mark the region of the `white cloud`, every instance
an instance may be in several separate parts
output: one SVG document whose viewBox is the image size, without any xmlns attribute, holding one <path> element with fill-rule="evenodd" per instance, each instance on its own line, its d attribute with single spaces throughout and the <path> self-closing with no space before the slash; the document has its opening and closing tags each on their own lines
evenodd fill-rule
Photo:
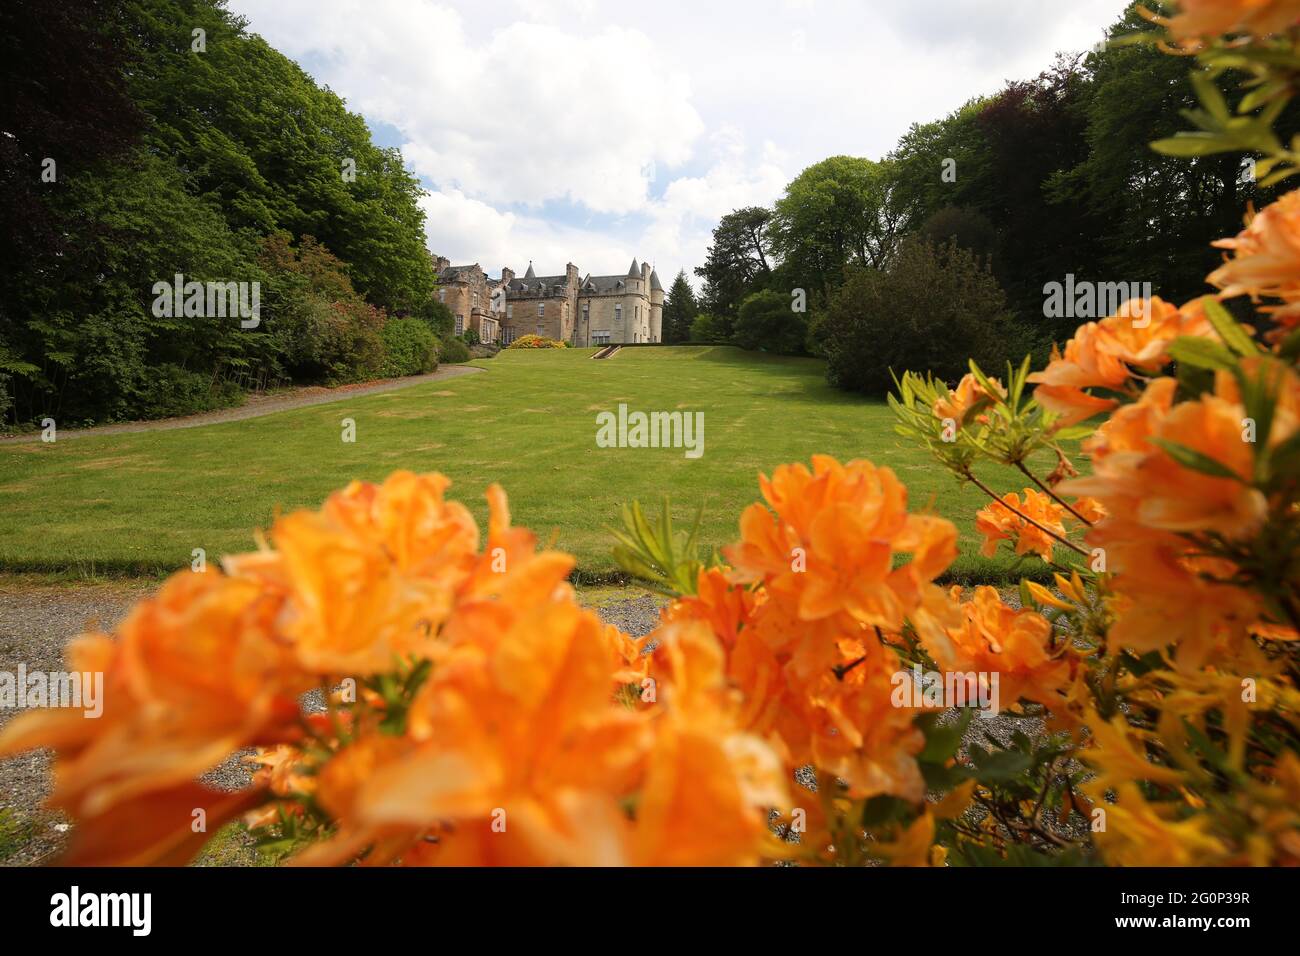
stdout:
<svg viewBox="0 0 1300 956">
<path fill-rule="evenodd" d="M 490 202 L 538 205 L 558 198 L 578 202 L 596 212 L 620 214 L 646 206 L 652 169 L 677 166 L 688 159 L 704 124 L 692 104 L 687 75 L 668 68 L 652 41 L 640 30 L 609 25 L 592 34 L 578 34 L 549 23 L 522 21 L 499 25 L 482 43 L 468 35 L 462 15 L 446 6 L 402 0 L 338 0 L 328 6 L 334 15 L 321 16 L 318 0 L 248 0 L 237 5 L 273 43 L 292 56 L 316 55 L 329 64 L 326 80 L 367 117 L 393 125 L 408 138 L 402 152 L 417 173 L 435 183 Z M 524 6 L 555 13 L 556 4 L 529 3 Z"/>
<path fill-rule="evenodd" d="M 431 249 L 493 269 L 534 260 L 548 272 L 571 260 L 592 271 L 622 271 L 633 255 L 657 260 L 661 276 L 700 264 L 716 219 L 740 205 L 769 204 L 800 169 L 835 153 L 880 157 L 913 122 L 940 118 L 974 95 L 995 93 L 1007 79 L 1032 77 L 1049 65 L 1056 50 L 1090 47 L 1123 10 L 1125 0 L 1073 0 L 1065 5 L 1038 0 L 872 0 L 756 0 L 752 3 L 713 3 L 697 0 L 358 0 L 231 0 L 230 6 L 280 50 L 304 63 L 366 117 L 399 129 L 407 162 L 438 191 L 426 200 Z"/>
</svg>

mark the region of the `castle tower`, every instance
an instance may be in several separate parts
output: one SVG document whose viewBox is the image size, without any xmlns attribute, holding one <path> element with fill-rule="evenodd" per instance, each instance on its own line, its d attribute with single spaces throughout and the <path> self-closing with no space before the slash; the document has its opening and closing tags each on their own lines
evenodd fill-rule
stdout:
<svg viewBox="0 0 1300 956">
<path fill-rule="evenodd" d="M 649 276 L 650 298 L 650 341 L 658 343 L 662 343 L 662 315 L 665 298 L 664 290 L 656 271 L 652 270 Z"/>
</svg>

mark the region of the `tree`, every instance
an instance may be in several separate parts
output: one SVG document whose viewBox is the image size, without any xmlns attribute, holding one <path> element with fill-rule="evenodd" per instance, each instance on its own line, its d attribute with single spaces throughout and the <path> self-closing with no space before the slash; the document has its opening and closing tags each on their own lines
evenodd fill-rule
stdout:
<svg viewBox="0 0 1300 956">
<path fill-rule="evenodd" d="M 808 327 L 806 313 L 793 311 L 790 296 L 771 290 L 751 294 L 740 306 L 734 334 L 735 342 L 745 349 L 758 350 L 790 355 L 803 353 Z"/>
<path fill-rule="evenodd" d="M 694 292 L 687 279 L 685 270 L 680 270 L 669 289 L 663 306 L 662 323 L 662 333 L 663 341 L 668 344 L 676 344 L 689 341 L 691 326 L 700 308 Z"/>
<path fill-rule="evenodd" d="M 1019 361 L 1028 349 L 1026 333 L 1009 318 L 1005 296 L 985 264 L 968 251 L 953 244 L 941 246 L 911 238 L 903 243 L 885 270 L 850 267 L 843 286 L 833 296 L 821 327 L 829 381 L 839 387 L 881 397 L 893 386 L 892 374 L 905 371 L 930 372 L 954 384 L 967 370 L 967 358 L 974 358 L 984 369 L 1000 369 L 1008 359 Z"/>
<path fill-rule="evenodd" d="M 707 312 L 699 312 L 692 323 L 690 341 L 697 342 L 716 344 L 730 342 L 732 334 L 732 323 L 729 319 Z"/>
<path fill-rule="evenodd" d="M 834 156 L 806 169 L 788 185 L 784 196 L 776 203 L 771 228 L 772 249 L 788 271 L 789 277 L 819 302 L 824 302 L 841 282 L 844 270 L 849 265 L 879 268 L 884 265 L 895 246 L 906 217 L 894 194 L 893 173 L 888 162 L 879 163 L 863 158 Z"/>
<path fill-rule="evenodd" d="M 713 242 L 709 250 L 705 265 L 695 269 L 695 274 L 704 280 L 703 306 L 713 312 L 733 318 L 741 301 L 752 292 L 761 287 L 771 274 L 768 228 L 772 217 L 772 211 L 761 207 L 745 207 L 724 216 L 713 232 Z"/>
<path fill-rule="evenodd" d="M 51 414 L 69 422 L 155 416 L 228 403 L 241 386 L 258 386 L 294 375 L 334 381 L 361 378 L 380 367 L 385 309 L 416 313 L 432 299 L 435 275 L 425 246 L 419 184 L 395 151 L 376 147 L 363 120 L 225 9 L 224 0 L 26 0 L 0 10 L 0 209 L 5 247 L 0 258 L 0 399 L 19 421 Z M 198 282 L 263 284 L 260 325 L 248 329 L 224 316 L 156 316 L 149 289 L 179 273 Z M 41 181 L 43 156 L 57 161 L 55 181 Z M 202 51 L 191 45 L 199 28 L 206 39 Z"/>
</svg>

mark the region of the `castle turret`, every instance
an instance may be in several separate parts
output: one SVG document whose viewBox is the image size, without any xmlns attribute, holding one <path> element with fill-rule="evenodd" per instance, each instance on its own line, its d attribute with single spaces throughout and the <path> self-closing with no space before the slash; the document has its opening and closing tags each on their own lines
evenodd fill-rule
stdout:
<svg viewBox="0 0 1300 956">
<path fill-rule="evenodd" d="M 650 341 L 658 343 L 663 341 L 662 336 L 662 316 L 665 294 L 656 270 L 651 270 L 649 277 L 650 297 Z"/>
</svg>

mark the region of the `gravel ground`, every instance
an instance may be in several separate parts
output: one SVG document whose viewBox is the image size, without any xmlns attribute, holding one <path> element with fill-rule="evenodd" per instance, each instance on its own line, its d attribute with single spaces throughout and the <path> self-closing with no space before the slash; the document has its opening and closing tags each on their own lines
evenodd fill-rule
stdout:
<svg viewBox="0 0 1300 956">
<path fill-rule="evenodd" d="M 33 584 L 0 580 L 0 670 L 14 672 L 21 661 L 30 670 L 58 671 L 64 669 L 63 651 L 68 640 L 93 626 L 109 629 L 116 625 L 134 603 L 157 586 L 151 582 L 63 585 Z M 50 861 L 64 845 L 70 824 L 62 815 L 39 807 L 49 790 L 49 760 L 46 752 L 36 752 L 0 761 L 0 865 L 29 865 Z M 653 631 L 665 599 L 637 589 L 605 587 L 581 589 L 579 597 L 605 621 L 636 637 Z M 1021 729 L 1034 738 L 1043 732 L 1039 722 L 1000 717 L 973 721 L 964 743 L 983 742 L 984 733 L 1006 742 L 1015 729 Z M 251 774 L 237 753 L 203 778 L 211 787 L 235 791 L 249 784 Z M 212 862 L 223 864 L 257 862 L 247 835 L 236 835 L 226 842 Z M 817 786 L 808 767 L 795 774 L 799 783 L 812 790 Z M 304 705 L 313 710 L 324 709 L 318 691 L 304 697 Z M 0 710 L 0 726 L 13 716 L 13 711 Z M 1003 596 L 1010 603 L 1018 600 L 1013 588 Z"/>
<path fill-rule="evenodd" d="M 58 429 L 58 440 L 83 436 L 180 429 L 259 417 L 294 408 L 324 404 L 358 396 L 400 390 L 418 385 L 485 371 L 477 366 L 455 365 L 445 366 L 430 374 L 327 388 L 316 386 L 294 388 L 267 394 L 250 394 L 244 405 L 187 416 L 153 421 L 121 423 L 78 429 Z M 39 433 L 0 436 L 0 444 L 34 443 L 41 440 Z"/>
</svg>

